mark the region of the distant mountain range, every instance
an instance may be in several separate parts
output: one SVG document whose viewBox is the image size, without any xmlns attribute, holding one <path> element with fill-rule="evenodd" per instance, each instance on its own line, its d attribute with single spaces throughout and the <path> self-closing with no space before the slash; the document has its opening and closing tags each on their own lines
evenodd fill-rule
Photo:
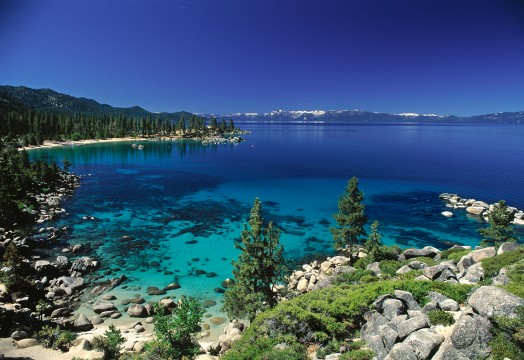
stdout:
<svg viewBox="0 0 524 360">
<path fill-rule="evenodd" d="M 300 122 L 304 123 L 325 122 L 338 123 L 342 122 L 357 123 L 427 123 L 436 124 L 440 123 L 477 124 L 524 124 L 524 111 L 516 112 L 503 112 L 492 114 L 464 117 L 449 115 L 422 114 L 408 113 L 394 114 L 356 110 L 328 110 L 294 111 L 277 110 L 267 113 L 237 113 L 224 115 L 210 114 L 195 114 L 206 118 L 215 117 L 219 119 L 233 119 L 235 123 L 250 122 Z M 34 89 L 22 86 L 0 86 L 0 111 L 7 111 L 23 109 L 32 109 L 46 112 L 121 115 L 134 118 L 157 117 L 164 119 L 179 119 L 182 114 L 187 118 L 194 115 L 188 112 L 160 113 L 154 113 L 137 106 L 126 108 L 113 107 L 106 104 L 101 104 L 94 100 L 62 94 L 50 89 Z"/>
<path fill-rule="evenodd" d="M 86 114 L 101 115 L 122 115 L 132 118 L 145 118 L 149 116 L 162 118 L 179 119 L 182 114 L 187 118 L 194 115 L 188 112 L 162 113 L 154 113 L 137 106 L 126 108 L 113 107 L 106 104 L 101 104 L 94 100 L 81 97 L 79 98 L 57 92 L 50 89 L 34 89 L 22 86 L 0 86 L 0 109 L 30 109 L 45 112 Z"/>
<path fill-rule="evenodd" d="M 238 113 L 226 115 L 219 115 L 207 114 L 202 116 L 210 117 L 213 116 L 219 119 L 233 119 L 235 123 L 250 122 L 290 122 L 313 123 L 317 122 L 336 123 L 425 123 L 437 124 L 440 123 L 447 124 L 451 123 L 466 124 L 524 124 L 524 111 L 516 112 L 502 112 L 498 113 L 466 117 L 460 117 L 452 115 L 444 115 L 407 113 L 395 114 L 384 113 L 359 110 L 331 110 L 293 111 L 276 110 L 268 113 Z"/>
</svg>

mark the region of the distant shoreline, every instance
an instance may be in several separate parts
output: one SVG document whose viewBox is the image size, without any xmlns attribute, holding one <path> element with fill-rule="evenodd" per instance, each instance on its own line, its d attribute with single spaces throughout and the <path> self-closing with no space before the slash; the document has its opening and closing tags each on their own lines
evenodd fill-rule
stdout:
<svg viewBox="0 0 524 360">
<path fill-rule="evenodd" d="M 19 150 L 32 150 L 37 149 L 58 147 L 86 145 L 102 143 L 120 142 L 143 141 L 172 140 L 200 140 L 204 142 L 211 141 L 209 142 L 224 141 L 229 139 L 216 136 L 193 137 L 177 136 L 156 136 L 158 137 L 142 138 L 130 137 L 118 138 L 96 139 L 92 139 L 73 141 L 51 141 L 47 140 L 41 145 L 20 147 Z M 235 137 L 230 139 L 231 142 L 240 142 L 244 140 L 237 135 L 242 135 L 247 134 L 250 132 L 242 131 L 238 133 L 234 133 Z"/>
<path fill-rule="evenodd" d="M 32 150 L 37 149 L 58 147 L 71 146 L 86 145 L 99 143 L 120 142 L 137 141 L 142 140 L 146 140 L 148 139 L 143 139 L 127 137 L 125 138 L 120 138 L 98 139 L 93 139 L 74 141 L 66 141 L 62 142 L 56 141 L 46 141 L 41 145 L 31 146 L 27 146 L 19 148 L 19 150 Z"/>
</svg>

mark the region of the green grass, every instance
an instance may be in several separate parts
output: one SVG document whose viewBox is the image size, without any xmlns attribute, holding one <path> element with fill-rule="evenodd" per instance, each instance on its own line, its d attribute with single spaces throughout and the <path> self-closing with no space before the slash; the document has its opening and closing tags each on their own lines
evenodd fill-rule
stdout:
<svg viewBox="0 0 524 360">
<path fill-rule="evenodd" d="M 524 248 L 521 247 L 514 251 L 504 253 L 491 258 L 486 258 L 481 261 L 485 276 L 488 277 L 492 277 L 497 276 L 501 268 L 511 266 L 519 261 L 524 259 Z"/>
</svg>

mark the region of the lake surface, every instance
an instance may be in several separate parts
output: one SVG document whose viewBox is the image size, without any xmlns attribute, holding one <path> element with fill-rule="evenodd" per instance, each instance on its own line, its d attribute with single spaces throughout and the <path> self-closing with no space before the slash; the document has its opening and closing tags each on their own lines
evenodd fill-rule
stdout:
<svg viewBox="0 0 524 360">
<path fill-rule="evenodd" d="M 466 216 L 465 210 L 453 210 L 455 217 L 448 219 L 440 214 L 447 209 L 437 196 L 444 191 L 490 202 L 505 199 L 509 205 L 524 210 L 524 146 L 524 126 L 289 124 L 236 124 L 253 132 L 244 143 L 232 145 L 205 145 L 190 141 L 136 141 L 145 147 L 139 152 L 127 142 L 32 150 L 30 157 L 60 162 L 64 159 L 71 161 L 75 172 L 82 176 L 81 187 L 63 205 L 68 213 L 51 226 L 70 226 L 68 242 L 90 244 L 104 265 L 100 275 L 109 279 L 123 273 L 131 279 L 119 296 L 131 297 L 138 292 L 148 299 L 158 300 L 162 297 L 144 295 L 146 286 L 163 287 L 176 280 L 183 287 L 168 294 L 177 296 L 186 295 L 218 300 L 218 304 L 208 310 L 213 314 L 220 314 L 222 296 L 214 291 L 224 279 L 232 276 L 230 262 L 239 255 L 234 247 L 256 196 L 262 200 L 264 216 L 282 228 L 281 238 L 288 258 L 300 262 L 305 256 L 317 253 L 328 254 L 331 250 L 329 227 L 339 196 L 352 176 L 358 177 L 366 198 L 366 211 L 370 219 L 379 221 L 384 243 L 410 247 L 433 246 L 444 249 L 453 244 L 476 245 L 481 241 L 476 230 L 485 225 L 475 218 Z M 96 221 L 84 220 L 83 216 L 94 216 Z"/>
</svg>

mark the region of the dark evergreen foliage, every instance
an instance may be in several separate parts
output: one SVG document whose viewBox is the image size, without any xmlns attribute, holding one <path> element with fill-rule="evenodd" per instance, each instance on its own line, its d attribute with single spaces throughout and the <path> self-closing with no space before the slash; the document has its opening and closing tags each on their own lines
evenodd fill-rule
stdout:
<svg viewBox="0 0 524 360">
<path fill-rule="evenodd" d="M 232 261 L 234 268 L 235 284 L 226 290 L 224 307 L 230 318 L 247 317 L 252 321 L 259 311 L 277 305 L 277 294 L 273 287 L 284 280 L 284 266 L 283 247 L 279 242 L 280 231 L 271 222 L 266 225 L 261 213 L 261 201 L 256 197 L 250 216 L 249 225 L 245 224 L 241 236 L 242 240 L 240 244 L 234 244 L 241 252 L 237 261 Z"/>
<path fill-rule="evenodd" d="M 0 227 L 8 229 L 15 228 L 14 224 L 21 225 L 31 223 L 33 216 L 29 213 L 36 208 L 37 204 L 34 196 L 35 194 L 52 192 L 63 185 L 64 170 L 60 169 L 55 163 L 50 164 L 40 161 L 30 162 L 26 152 L 17 150 L 14 145 L 5 143 L 0 140 Z"/>
<path fill-rule="evenodd" d="M 351 261 L 353 253 L 354 247 L 362 242 L 361 236 L 367 236 L 364 227 L 367 222 L 368 218 L 365 214 L 364 196 L 363 192 L 358 187 L 358 178 L 352 177 L 348 182 L 343 194 L 340 196 L 338 204 L 339 211 L 332 215 L 337 223 L 338 227 L 332 227 L 330 230 L 333 236 L 333 245 L 335 250 L 348 247 L 350 260 Z"/>
<path fill-rule="evenodd" d="M 513 242 L 518 240 L 514 233 L 511 223 L 514 218 L 514 212 L 508 208 L 504 200 L 500 200 L 489 214 L 488 217 L 489 221 L 488 222 L 489 226 L 478 231 L 483 236 L 482 245 L 487 246 L 498 246 L 505 242 Z"/>
</svg>

